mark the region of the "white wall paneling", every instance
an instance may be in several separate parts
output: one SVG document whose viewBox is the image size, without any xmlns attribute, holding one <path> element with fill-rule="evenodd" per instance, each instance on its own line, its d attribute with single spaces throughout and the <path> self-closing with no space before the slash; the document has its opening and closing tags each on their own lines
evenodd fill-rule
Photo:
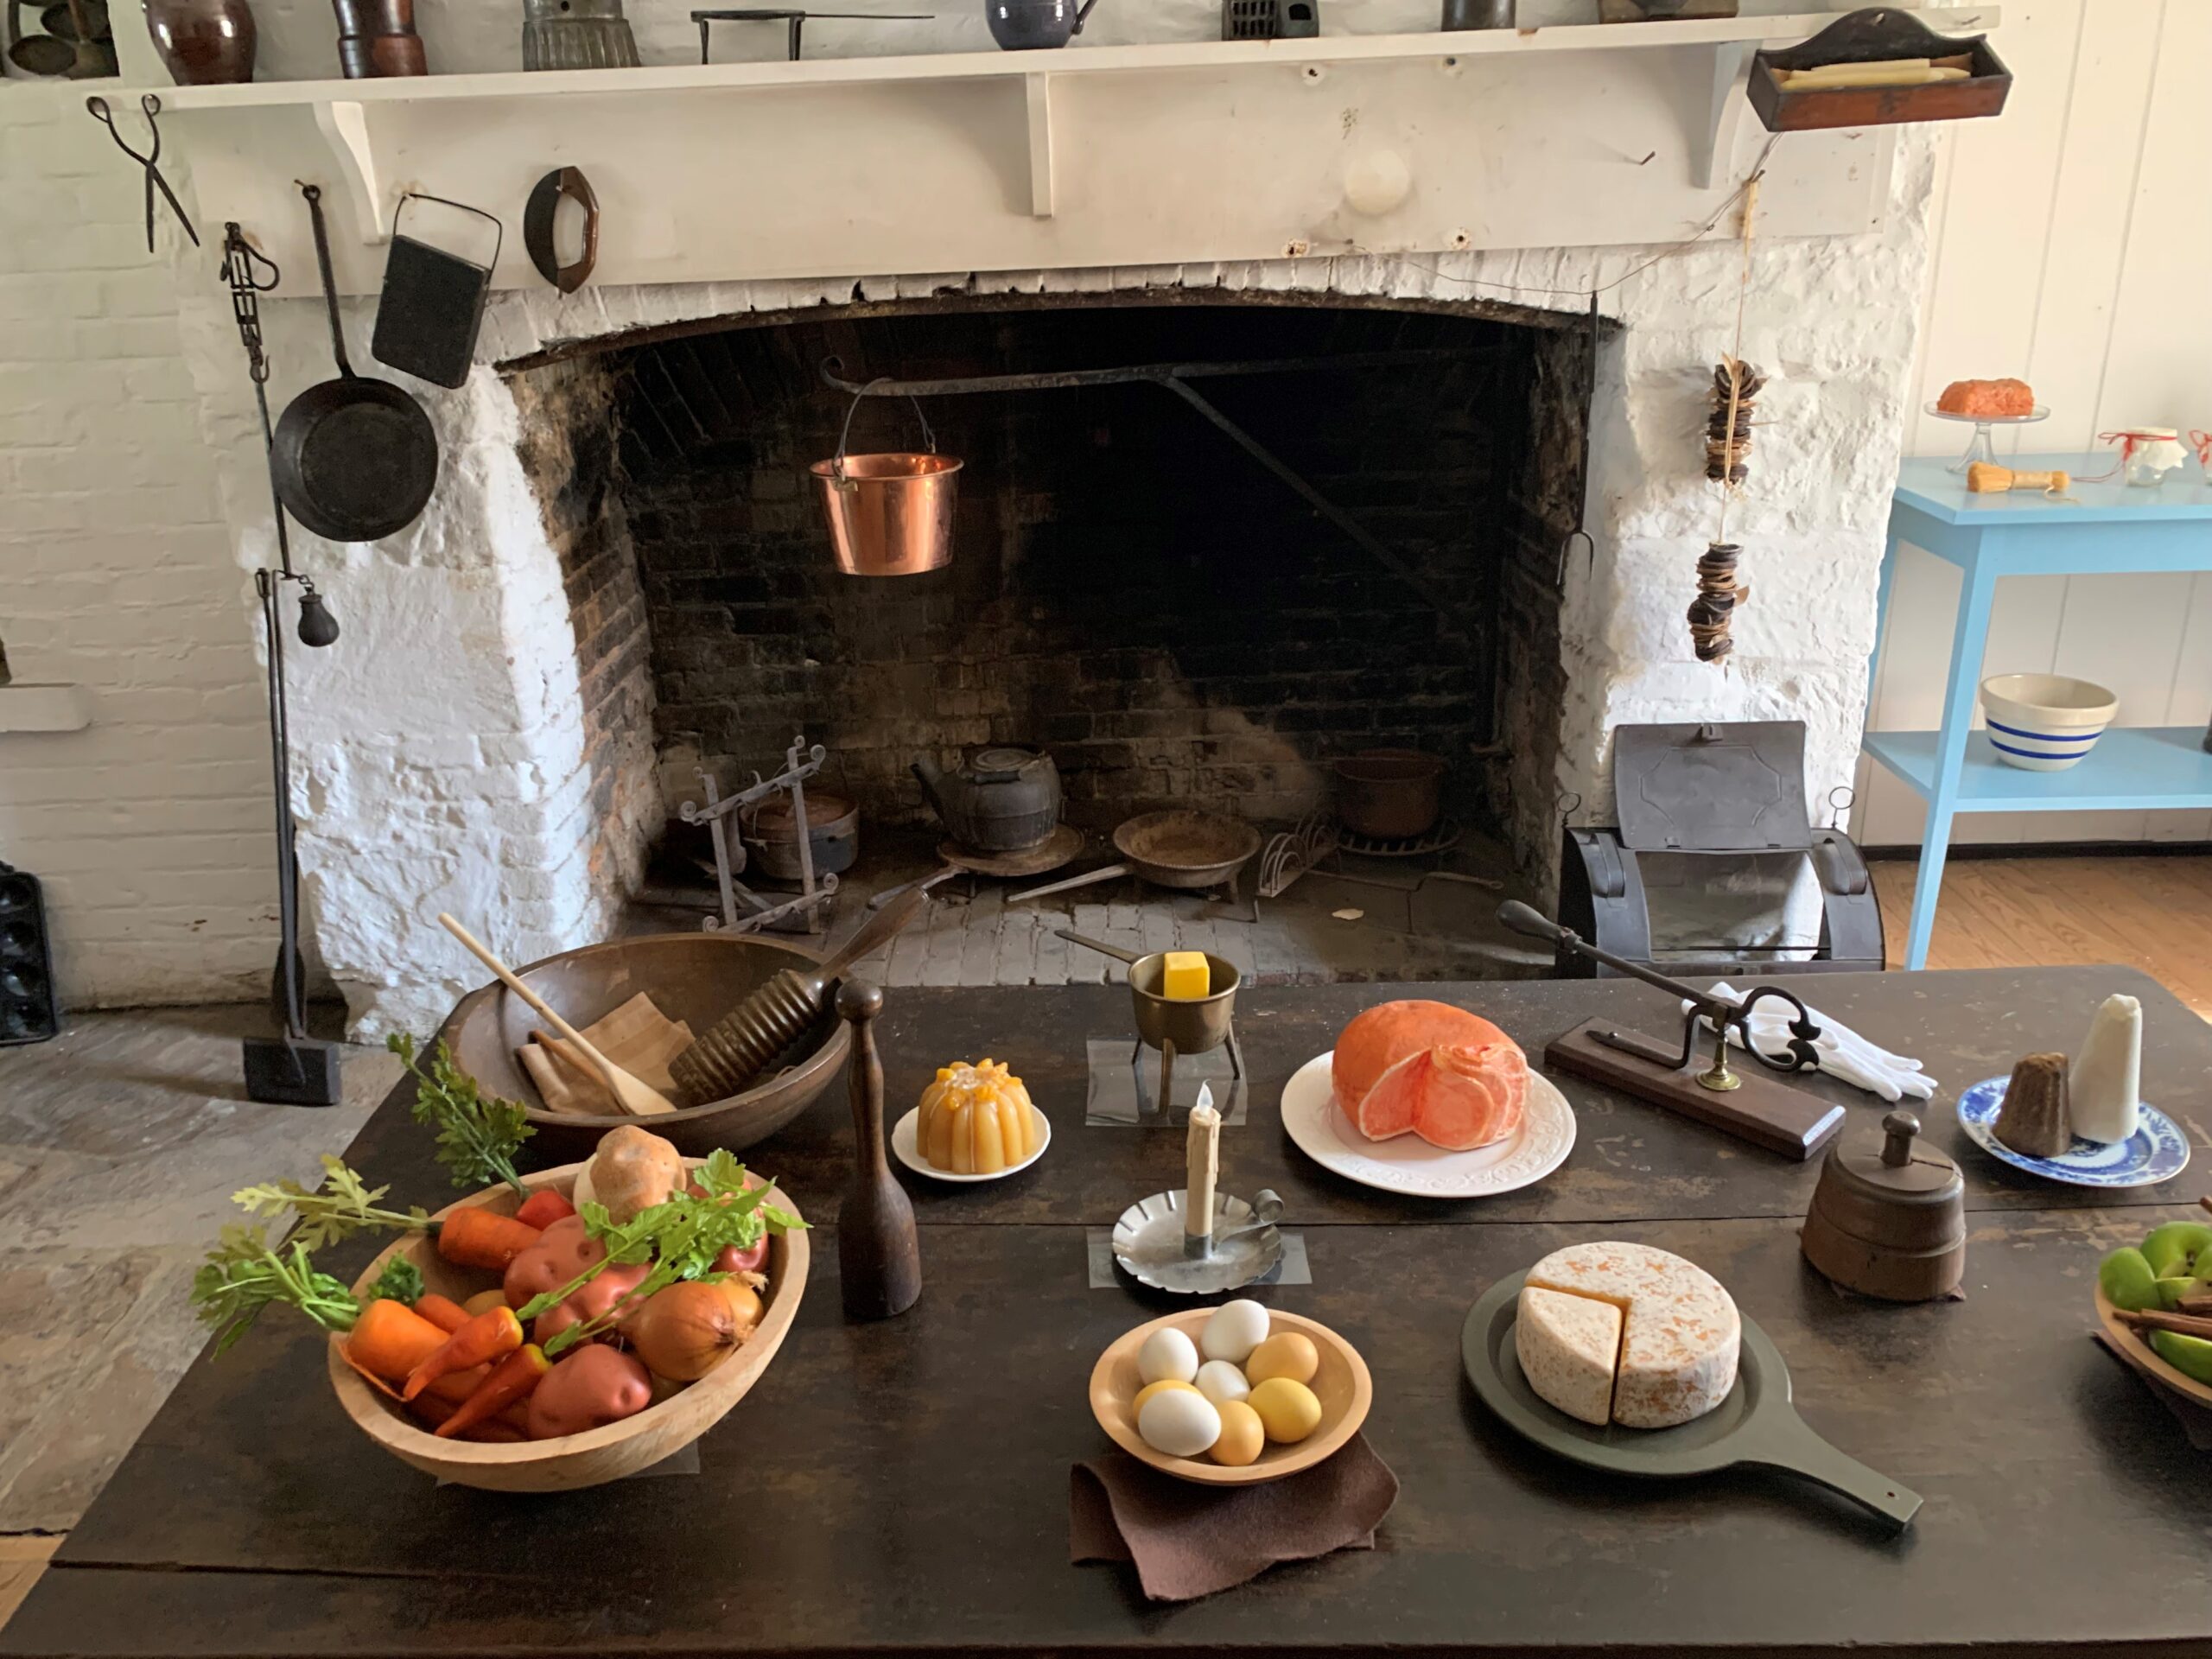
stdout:
<svg viewBox="0 0 2212 1659">
<path fill-rule="evenodd" d="M 2092 473 L 2113 463 L 2097 433 L 2134 423 L 2212 429 L 2212 312 L 2199 300 L 2212 269 L 2212 211 L 2208 211 L 2202 157 L 2212 153 L 2212 104 L 2201 87 L 2201 66 L 2212 57 L 2212 4 L 2204 0 L 2025 0 L 2008 5 L 1998 47 L 2017 79 L 2003 118 L 1950 127 L 1941 137 L 1933 225 L 1934 257 L 1905 448 L 1910 454 L 1956 454 L 1966 429 L 1919 412 L 1953 378 L 2021 375 L 2054 411 L 2047 423 L 1999 434 L 1999 453 L 2075 452 Z M 2000 588 L 1983 671 L 2058 671 L 2113 686 L 2126 725 L 2192 724 L 2212 717 L 2212 576 L 2051 577 Z M 1952 568 L 1907 548 L 1895 581 L 1891 640 L 1874 692 L 1873 724 L 1891 729 L 1935 725 L 1959 582 Z M 1974 816 L 1956 825 L 1957 842 L 2212 838 L 2212 816 L 2187 812 Z M 1924 808 L 1894 777 L 1862 761 L 1858 833 L 1872 845 L 1917 842 Z"/>
</svg>

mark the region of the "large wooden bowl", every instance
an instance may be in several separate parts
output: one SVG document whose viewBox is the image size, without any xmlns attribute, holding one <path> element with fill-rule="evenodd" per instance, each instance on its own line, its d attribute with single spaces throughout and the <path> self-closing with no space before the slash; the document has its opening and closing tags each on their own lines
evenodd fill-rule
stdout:
<svg viewBox="0 0 2212 1659">
<path fill-rule="evenodd" d="M 2144 1333 L 2124 1324 L 2117 1318 L 2118 1311 L 2099 1287 L 2094 1288 L 2094 1305 L 2101 1325 L 2114 1348 L 2126 1363 L 2164 1387 L 2185 1398 L 2204 1406 L 2212 1407 L 2212 1386 L 2189 1376 L 2156 1353 L 2149 1344 Z"/>
<path fill-rule="evenodd" d="M 641 1122 L 688 1154 L 702 1155 L 718 1147 L 741 1152 L 791 1122 L 836 1080 L 849 1053 L 849 1031 L 828 1007 L 798 1048 L 801 1058 L 780 1074 L 744 1093 L 646 1119 L 549 1112 L 515 1053 L 542 1023 L 516 996 L 494 982 L 470 993 L 459 1002 L 437 1035 L 451 1046 L 456 1062 L 487 1091 L 523 1103 L 537 1133 L 531 1152 L 557 1158 L 588 1159 L 607 1129 Z M 696 932 L 627 938 L 550 957 L 520 969 L 518 976 L 573 1026 L 582 1028 L 643 991 L 664 1014 L 702 1035 L 779 970 L 819 963 L 819 953 L 785 941 L 746 935 Z"/>
<path fill-rule="evenodd" d="M 1157 1319 L 1128 1332 L 1102 1352 L 1090 1379 L 1090 1399 L 1096 1420 L 1117 1445 L 1141 1460 L 1171 1475 L 1201 1484 L 1236 1485 L 1273 1481 L 1314 1466 L 1340 1449 L 1361 1427 L 1372 1402 L 1372 1381 L 1364 1360 L 1345 1339 L 1313 1319 L 1270 1308 L 1270 1334 L 1296 1331 L 1313 1340 L 1320 1365 L 1311 1386 L 1321 1406 L 1320 1425 L 1304 1440 L 1290 1446 L 1268 1441 L 1258 1460 L 1242 1467 L 1225 1466 L 1205 1458 L 1173 1458 L 1154 1449 L 1138 1435 L 1129 1406 L 1143 1385 L 1138 1367 L 1138 1352 L 1154 1331 L 1171 1326 L 1183 1331 L 1196 1344 L 1213 1308 L 1203 1307 Z"/>
<path fill-rule="evenodd" d="M 764 1314 L 752 1338 L 702 1378 L 632 1417 L 586 1433 L 544 1441 L 495 1444 L 440 1439 L 394 1402 L 373 1390 L 344 1358 L 336 1336 L 330 1339 L 327 1367 L 340 1405 L 374 1442 L 418 1470 L 458 1484 L 493 1491 L 540 1492 L 568 1491 L 603 1484 L 651 1466 L 699 1438 L 737 1403 L 766 1368 L 793 1323 L 808 1273 L 810 1249 L 805 1231 L 771 1236 Z M 461 1300 L 487 1287 L 488 1274 L 446 1263 L 425 1234 L 410 1234 L 379 1255 L 354 1284 L 354 1293 L 362 1295 L 395 1255 L 404 1255 L 420 1268 L 427 1288 Z M 465 1206 L 481 1205 L 511 1215 L 520 1200 L 503 1184 L 475 1194 L 438 1213 L 442 1217 Z M 524 1183 L 532 1189 L 550 1186 L 569 1197 L 581 1163 L 524 1176 Z M 772 1202 L 797 1214 L 787 1197 L 777 1192 Z"/>
</svg>

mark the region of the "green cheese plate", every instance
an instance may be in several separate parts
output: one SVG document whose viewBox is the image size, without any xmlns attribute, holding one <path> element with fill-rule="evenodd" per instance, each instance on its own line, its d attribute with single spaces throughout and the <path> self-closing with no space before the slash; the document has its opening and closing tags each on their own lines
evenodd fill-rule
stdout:
<svg viewBox="0 0 2212 1659">
<path fill-rule="evenodd" d="M 1812 1431 L 1793 1408 L 1789 1370 L 1773 1343 L 1751 1319 L 1744 1316 L 1738 1378 L 1728 1397 L 1714 1410 L 1684 1425 L 1656 1430 L 1593 1426 L 1568 1416 L 1536 1396 L 1517 1363 L 1514 1336 L 1516 1302 L 1525 1274 L 1515 1274 L 1497 1282 L 1474 1305 L 1463 1329 L 1463 1361 L 1468 1378 L 1487 1408 L 1513 1430 L 1558 1456 L 1605 1471 L 1645 1478 L 1686 1478 L 1745 1465 L 1786 1471 L 1831 1489 L 1867 1509 L 1900 1532 L 1910 1525 L 1922 1502 L 1920 1497 L 1839 1451 Z"/>
</svg>

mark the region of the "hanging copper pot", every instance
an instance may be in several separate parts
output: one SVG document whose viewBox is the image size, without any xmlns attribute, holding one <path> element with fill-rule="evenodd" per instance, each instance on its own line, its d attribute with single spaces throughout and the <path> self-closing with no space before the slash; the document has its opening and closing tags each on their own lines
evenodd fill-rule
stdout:
<svg viewBox="0 0 2212 1659">
<path fill-rule="evenodd" d="M 845 574 L 871 576 L 909 575 L 942 568 L 950 563 L 960 460 L 938 454 L 933 434 L 916 402 L 927 451 L 850 454 L 846 448 L 853 416 L 869 391 L 862 390 L 849 410 L 835 456 L 810 467 L 830 527 L 836 566 Z"/>
</svg>

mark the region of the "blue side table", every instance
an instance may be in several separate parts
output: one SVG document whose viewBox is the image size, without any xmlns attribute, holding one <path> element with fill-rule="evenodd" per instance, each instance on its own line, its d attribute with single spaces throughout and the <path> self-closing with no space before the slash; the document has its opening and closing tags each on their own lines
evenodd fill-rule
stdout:
<svg viewBox="0 0 2212 1659">
<path fill-rule="evenodd" d="M 2028 772 L 2002 763 L 1986 734 L 1971 729 L 1996 582 L 2009 575 L 2189 572 L 2212 569 L 2212 488 L 2193 467 L 2155 489 L 2129 488 L 2118 480 L 2074 486 L 2071 502 L 2035 493 L 1971 494 L 1943 459 L 1905 461 L 1894 496 L 1878 601 L 1878 637 L 1869 675 L 1878 664 L 1900 543 L 1908 542 L 1960 568 L 1962 580 L 1939 731 L 1866 731 L 1862 748 L 1927 800 L 1929 809 L 1903 964 L 1909 970 L 1924 967 L 1955 817 L 1959 813 L 2212 808 L 2212 755 L 2204 752 L 2202 728 L 2115 726 L 2074 768 L 2060 772 Z M 2006 463 L 2024 469 L 2083 471 L 2084 456 L 2022 456 Z M 2113 461 L 2091 456 L 2085 469 L 2103 472 Z"/>
</svg>

